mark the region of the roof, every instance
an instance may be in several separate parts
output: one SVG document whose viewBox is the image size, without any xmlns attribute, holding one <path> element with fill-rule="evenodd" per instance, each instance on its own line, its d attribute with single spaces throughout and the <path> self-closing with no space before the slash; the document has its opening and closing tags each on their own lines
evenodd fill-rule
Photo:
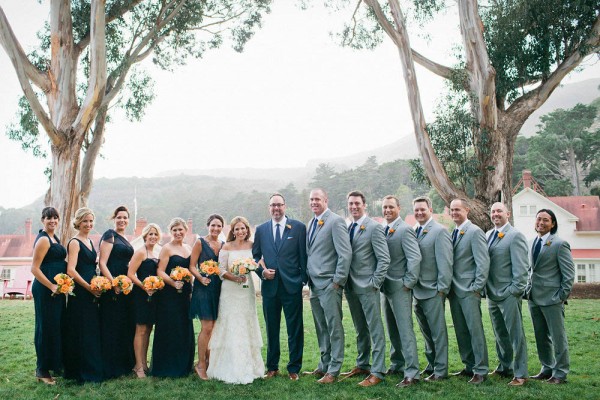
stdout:
<svg viewBox="0 0 600 400">
<path fill-rule="evenodd" d="M 564 196 L 562 197 L 549 197 L 550 200 L 560 207 L 578 217 L 578 221 L 576 223 L 576 231 L 600 231 L 600 198 L 597 196 Z"/>
<path fill-rule="evenodd" d="M 572 249 L 571 252 L 574 259 L 600 259 L 600 249 Z"/>
</svg>

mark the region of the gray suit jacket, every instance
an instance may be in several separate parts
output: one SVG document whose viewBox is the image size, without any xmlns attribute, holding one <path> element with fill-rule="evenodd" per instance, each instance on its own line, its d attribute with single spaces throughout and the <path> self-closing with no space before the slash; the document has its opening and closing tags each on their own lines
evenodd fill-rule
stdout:
<svg viewBox="0 0 600 400">
<path fill-rule="evenodd" d="M 535 265 L 531 254 L 531 264 L 526 292 L 526 297 L 531 299 L 538 305 L 543 306 L 547 306 L 560 303 L 566 300 L 569 296 L 574 282 L 575 272 L 575 267 L 572 257 L 569 243 L 554 235 L 550 235 L 546 241 L 542 246 Z M 528 247 L 532 254 L 533 240 Z"/>
<path fill-rule="evenodd" d="M 318 225 L 311 240 L 309 240 L 313 217 L 307 226 L 307 269 L 309 273 L 309 284 L 311 288 L 324 289 L 333 282 L 340 286 L 344 286 L 348 277 L 352 255 L 352 249 L 350 244 L 345 221 L 344 219 L 330 210 L 326 210 L 323 214 L 321 220 L 323 223 Z"/>
<path fill-rule="evenodd" d="M 413 294 L 416 299 L 422 300 L 431 298 L 435 296 L 440 292 L 447 295 L 449 291 L 452 280 L 453 262 L 453 255 L 451 238 L 446 228 L 432 219 L 424 228 L 419 237 L 417 238 L 422 258 L 418 283 L 413 287 Z"/>
<path fill-rule="evenodd" d="M 452 293 L 461 298 L 465 297 L 471 292 L 476 292 L 481 295 L 487 281 L 489 271 L 490 261 L 485 234 L 478 226 L 468 221 L 457 236 L 457 240 L 454 244 L 454 257 L 452 287 Z"/>
<path fill-rule="evenodd" d="M 402 290 L 406 287 L 410 289 L 414 288 L 418 281 L 421 267 L 421 255 L 415 232 L 410 226 L 399 218 L 390 228 L 386 237 L 390 258 L 390 263 L 382 290 L 385 293 L 391 293 Z"/>
<path fill-rule="evenodd" d="M 378 289 L 382 286 L 389 266 L 390 258 L 383 228 L 381 225 L 366 216 L 362 225 L 356 227 L 352 244 L 352 260 L 350 266 L 350 270 L 348 286 L 351 291 L 355 293 L 363 293 Z"/>
<path fill-rule="evenodd" d="M 493 301 L 501 301 L 507 298 L 511 295 L 518 297 L 523 295 L 527 282 L 528 272 L 529 266 L 527 241 L 524 235 L 509 224 L 489 246 L 490 267 L 486 289 L 487 296 Z M 494 230 L 490 230 L 486 235 L 488 239 Z"/>
</svg>

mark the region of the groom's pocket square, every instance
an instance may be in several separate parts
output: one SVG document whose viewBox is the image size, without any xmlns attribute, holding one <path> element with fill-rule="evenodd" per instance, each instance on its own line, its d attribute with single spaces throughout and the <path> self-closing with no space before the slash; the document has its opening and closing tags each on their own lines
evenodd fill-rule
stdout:
<svg viewBox="0 0 600 400">
<path fill-rule="evenodd" d="M 288 235 L 287 240 L 293 239 L 295 237 L 289 236 Z"/>
</svg>

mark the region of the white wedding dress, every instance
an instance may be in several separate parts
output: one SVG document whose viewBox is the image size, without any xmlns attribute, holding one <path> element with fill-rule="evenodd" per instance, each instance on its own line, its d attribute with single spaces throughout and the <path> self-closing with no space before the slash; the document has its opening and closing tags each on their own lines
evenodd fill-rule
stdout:
<svg viewBox="0 0 600 400">
<path fill-rule="evenodd" d="M 218 315 L 209 344 L 210 356 L 207 374 L 209 378 L 235 384 L 245 384 L 252 383 L 255 379 L 263 377 L 265 368 L 261 353 L 262 341 L 256 310 L 255 291 L 252 277 L 248 275 L 247 283 L 249 287 L 245 288 L 241 285 L 228 280 L 223 280 L 219 304 Z M 221 250 L 219 254 L 219 262 L 221 270 L 221 276 L 225 272 L 225 268 L 229 269 L 234 261 L 244 258 L 252 258 L 252 251 L 248 250 Z"/>
</svg>

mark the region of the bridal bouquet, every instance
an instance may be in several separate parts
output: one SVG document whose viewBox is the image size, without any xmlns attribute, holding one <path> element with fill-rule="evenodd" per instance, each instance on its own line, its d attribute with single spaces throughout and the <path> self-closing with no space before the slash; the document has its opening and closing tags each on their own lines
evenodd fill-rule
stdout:
<svg viewBox="0 0 600 400">
<path fill-rule="evenodd" d="M 255 261 L 251 258 L 247 258 L 243 259 L 240 259 L 233 262 L 230 268 L 230 272 L 237 276 L 245 275 L 251 273 L 249 272 L 257 270 L 257 265 Z M 243 284 L 244 289 L 249 287 L 249 286 L 247 282 Z M 247 279 L 251 278 L 248 275 Z"/>
<path fill-rule="evenodd" d="M 112 280 L 112 286 L 115 287 L 119 287 L 124 295 L 128 295 L 131 291 L 133 287 L 132 281 L 125 275 L 120 275 L 118 276 Z"/>
<path fill-rule="evenodd" d="M 200 264 L 200 272 L 202 275 L 207 277 L 211 275 L 218 275 L 219 273 L 219 263 L 213 260 L 207 260 Z"/>
<path fill-rule="evenodd" d="M 54 276 L 54 280 L 57 285 L 57 290 L 51 295 L 53 296 L 59 294 L 63 294 L 66 296 L 70 295 L 75 296 L 73 292 L 75 286 L 74 281 L 70 276 L 64 273 L 60 273 Z"/>
<path fill-rule="evenodd" d="M 149 276 L 144 279 L 142 283 L 145 290 L 148 291 L 153 290 L 151 291 L 156 291 L 164 288 L 165 284 L 162 278 L 157 276 Z M 152 301 L 151 300 L 151 296 L 153 295 L 149 295 L 147 299 L 148 302 Z"/>
<path fill-rule="evenodd" d="M 171 270 L 170 274 L 170 278 L 174 280 L 175 281 L 179 281 L 190 282 L 192 278 L 192 274 L 190 273 L 189 269 L 183 267 L 177 266 Z M 177 293 L 182 293 L 182 289 L 177 289 Z"/>
</svg>

